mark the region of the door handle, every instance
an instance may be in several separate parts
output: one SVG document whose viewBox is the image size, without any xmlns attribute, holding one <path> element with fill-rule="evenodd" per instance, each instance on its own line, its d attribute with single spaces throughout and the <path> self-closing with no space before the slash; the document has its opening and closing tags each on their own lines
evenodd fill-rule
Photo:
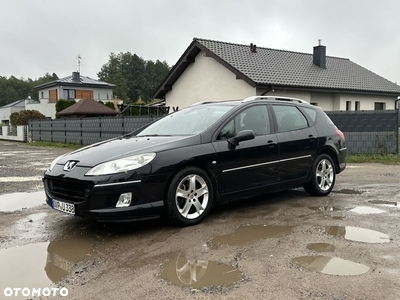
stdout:
<svg viewBox="0 0 400 300">
<path fill-rule="evenodd" d="M 275 146 L 277 143 L 271 140 L 270 139 L 267 143 L 267 146 L 271 147 L 271 148 Z"/>
<path fill-rule="evenodd" d="M 311 133 L 308 137 L 310 141 L 312 141 L 316 139 L 317 138 L 313 135 Z"/>
</svg>

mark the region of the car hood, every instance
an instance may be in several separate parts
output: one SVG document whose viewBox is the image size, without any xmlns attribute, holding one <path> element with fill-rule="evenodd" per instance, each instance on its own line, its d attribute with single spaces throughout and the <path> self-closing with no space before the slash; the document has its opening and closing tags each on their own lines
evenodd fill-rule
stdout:
<svg viewBox="0 0 400 300">
<path fill-rule="evenodd" d="M 79 166 L 92 167 L 102 162 L 108 161 L 134 155 L 153 152 L 155 153 L 174 149 L 180 147 L 191 146 L 200 143 L 201 140 L 199 135 L 194 136 L 144 136 L 140 137 L 134 136 L 125 136 L 105 141 L 82 148 L 67 154 L 60 159 L 57 163 L 62 165 L 70 160 L 77 161 Z"/>
</svg>

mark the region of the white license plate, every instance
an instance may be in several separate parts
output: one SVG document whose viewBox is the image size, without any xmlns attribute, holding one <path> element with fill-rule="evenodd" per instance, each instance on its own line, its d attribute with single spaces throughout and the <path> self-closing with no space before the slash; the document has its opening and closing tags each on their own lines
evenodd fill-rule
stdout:
<svg viewBox="0 0 400 300">
<path fill-rule="evenodd" d="M 52 200 L 53 208 L 60 211 L 70 214 L 75 214 L 75 208 L 73 204 L 71 204 L 63 202 L 53 199 Z"/>
</svg>

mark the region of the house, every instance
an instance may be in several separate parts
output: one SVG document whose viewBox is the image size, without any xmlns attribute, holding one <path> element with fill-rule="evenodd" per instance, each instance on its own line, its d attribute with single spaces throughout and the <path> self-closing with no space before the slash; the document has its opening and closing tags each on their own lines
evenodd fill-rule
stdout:
<svg viewBox="0 0 400 300">
<path fill-rule="evenodd" d="M 116 116 L 120 113 L 108 107 L 103 104 L 96 101 L 92 99 L 83 99 L 76 103 L 59 112 L 58 114 L 60 118 L 72 118 L 93 117 Z"/>
<path fill-rule="evenodd" d="M 14 102 L 8 104 L 4 106 L 0 107 L 0 123 L 4 125 L 10 125 L 10 115 L 15 112 L 19 112 L 20 111 L 25 110 L 25 99 L 21 100 L 18 100 Z"/>
<path fill-rule="evenodd" d="M 55 118 L 56 111 L 55 106 L 56 102 L 61 99 L 68 100 L 80 100 L 89 98 L 104 102 L 113 101 L 113 90 L 115 85 L 90 78 L 82 75 L 78 72 L 73 72 L 72 75 L 47 83 L 34 87 L 38 90 L 39 96 L 39 101 L 27 100 L 24 107 L 28 110 L 31 109 L 39 111 L 48 117 Z"/>
<path fill-rule="evenodd" d="M 253 44 L 248 45 L 236 44 L 218 41 L 195 38 L 185 51 L 158 88 L 154 96 L 158 99 L 165 99 L 167 105 L 174 110 L 186 107 L 200 101 L 226 100 L 237 99 L 258 95 L 285 96 L 299 98 L 321 107 L 327 111 L 352 110 L 375 110 L 394 109 L 400 93 L 400 86 L 355 63 L 349 59 L 330 56 L 326 56 L 326 46 L 320 44 L 314 47 L 312 54 L 259 47 Z"/>
</svg>

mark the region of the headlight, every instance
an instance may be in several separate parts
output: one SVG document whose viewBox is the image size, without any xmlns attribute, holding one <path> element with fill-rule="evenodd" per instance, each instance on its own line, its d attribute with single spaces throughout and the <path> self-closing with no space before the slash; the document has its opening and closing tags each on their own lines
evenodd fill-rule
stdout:
<svg viewBox="0 0 400 300">
<path fill-rule="evenodd" d="M 49 171 L 51 171 L 56 164 L 64 155 L 62 155 L 53 160 L 48 170 Z"/>
<path fill-rule="evenodd" d="M 157 153 L 147 153 L 145 154 L 137 155 L 133 156 L 102 163 L 94 167 L 88 171 L 85 175 L 88 176 L 101 175 L 105 175 L 119 173 L 137 169 L 151 162 L 155 157 Z"/>
</svg>

